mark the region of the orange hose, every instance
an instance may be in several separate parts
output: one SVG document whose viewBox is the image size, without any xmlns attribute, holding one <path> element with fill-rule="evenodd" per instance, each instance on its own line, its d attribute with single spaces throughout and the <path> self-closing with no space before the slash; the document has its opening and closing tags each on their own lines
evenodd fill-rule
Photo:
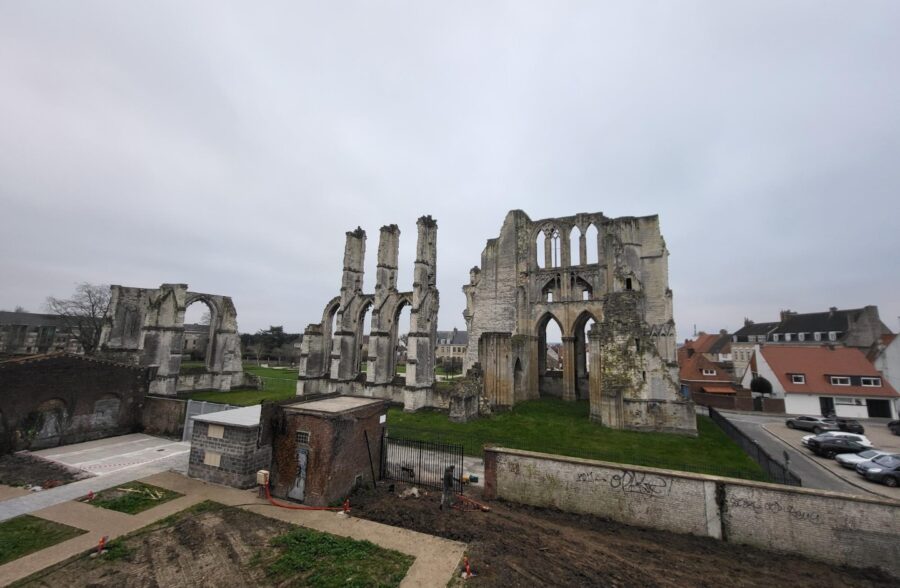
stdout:
<svg viewBox="0 0 900 588">
<path fill-rule="evenodd" d="M 265 485 L 266 496 L 269 502 L 274 506 L 287 509 L 294 510 L 325 511 L 342 511 L 346 513 L 350 513 L 350 506 L 349 499 L 346 499 L 341 507 L 316 507 L 301 505 L 287 504 L 276 502 L 271 496 L 268 484 Z"/>
</svg>

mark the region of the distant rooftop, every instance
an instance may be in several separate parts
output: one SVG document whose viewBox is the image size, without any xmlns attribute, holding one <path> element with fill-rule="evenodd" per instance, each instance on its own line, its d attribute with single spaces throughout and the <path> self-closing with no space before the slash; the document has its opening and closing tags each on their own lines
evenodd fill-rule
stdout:
<svg viewBox="0 0 900 588">
<path fill-rule="evenodd" d="M 318 400 L 294 403 L 286 406 L 288 408 L 327 413 L 338 413 L 374 404 L 383 403 L 384 401 L 378 399 L 348 396 L 335 396 Z"/>
</svg>

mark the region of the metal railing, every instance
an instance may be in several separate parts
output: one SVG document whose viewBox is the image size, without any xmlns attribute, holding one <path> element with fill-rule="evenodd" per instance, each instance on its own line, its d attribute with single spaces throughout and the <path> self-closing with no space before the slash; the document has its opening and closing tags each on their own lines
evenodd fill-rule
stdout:
<svg viewBox="0 0 900 588">
<path fill-rule="evenodd" d="M 741 449 L 763 469 L 772 481 L 785 485 L 802 486 L 801 479 L 787 468 L 786 465 L 776 460 L 754 440 L 749 437 L 714 408 L 708 406 L 709 416 L 712 421 L 722 429 L 725 434 L 741 447 Z"/>
<path fill-rule="evenodd" d="M 386 436 L 383 440 L 381 478 L 406 482 L 418 485 L 441 489 L 446 466 L 454 465 L 454 486 L 457 492 L 462 492 L 463 458 L 463 449 L 461 445 Z"/>
</svg>

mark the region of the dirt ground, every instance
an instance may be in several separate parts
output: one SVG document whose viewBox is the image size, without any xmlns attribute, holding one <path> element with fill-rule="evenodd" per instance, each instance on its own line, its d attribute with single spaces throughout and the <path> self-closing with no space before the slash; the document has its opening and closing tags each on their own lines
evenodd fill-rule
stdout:
<svg viewBox="0 0 900 588">
<path fill-rule="evenodd" d="M 239 509 L 228 509 L 185 516 L 177 524 L 153 531 L 138 534 L 122 541 L 123 548 L 112 547 L 107 555 L 96 558 L 81 557 L 47 570 L 22 585 L 48 587 L 141 587 L 192 588 L 198 586 L 268 586 L 264 567 L 250 563 L 274 536 L 287 532 L 292 525 Z"/>
<path fill-rule="evenodd" d="M 842 568 L 803 558 L 725 543 L 712 539 L 630 527 L 591 516 L 577 515 L 498 501 L 490 501 L 491 512 L 439 511 L 440 491 L 429 491 L 425 497 L 400 499 L 396 495 L 407 486 L 397 483 L 393 495 L 385 489 L 360 491 L 351 499 L 354 516 L 360 517 L 468 543 L 468 554 L 478 576 L 466 583 L 481 586 L 535 586 L 542 585 L 631 587 L 732 586 L 737 587 L 790 585 L 795 587 L 896 586 L 896 580 L 878 570 Z M 474 498 L 481 498 L 474 492 L 466 492 Z"/>
<path fill-rule="evenodd" d="M 19 452 L 0 456 L 0 484 L 11 486 L 23 486 L 30 485 L 48 488 L 91 477 L 89 473 L 38 457 L 27 452 Z"/>
</svg>

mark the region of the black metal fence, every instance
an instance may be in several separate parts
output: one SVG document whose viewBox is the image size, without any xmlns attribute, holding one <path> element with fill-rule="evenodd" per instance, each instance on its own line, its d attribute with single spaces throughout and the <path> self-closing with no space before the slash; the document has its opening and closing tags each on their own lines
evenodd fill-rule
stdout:
<svg viewBox="0 0 900 588">
<path fill-rule="evenodd" d="M 802 486 L 801 479 L 789 470 L 785 465 L 776 460 L 757 443 L 724 417 L 712 407 L 708 407 L 710 418 L 722 429 L 725 434 L 741 447 L 745 453 L 760 465 L 772 481 L 787 485 Z"/>
<path fill-rule="evenodd" d="M 382 479 L 389 479 L 438 489 L 442 488 L 443 476 L 446 466 L 454 465 L 454 486 L 457 492 L 462 492 L 463 458 L 463 445 L 419 440 L 390 436 L 386 436 L 383 440 L 381 475 Z"/>
</svg>

